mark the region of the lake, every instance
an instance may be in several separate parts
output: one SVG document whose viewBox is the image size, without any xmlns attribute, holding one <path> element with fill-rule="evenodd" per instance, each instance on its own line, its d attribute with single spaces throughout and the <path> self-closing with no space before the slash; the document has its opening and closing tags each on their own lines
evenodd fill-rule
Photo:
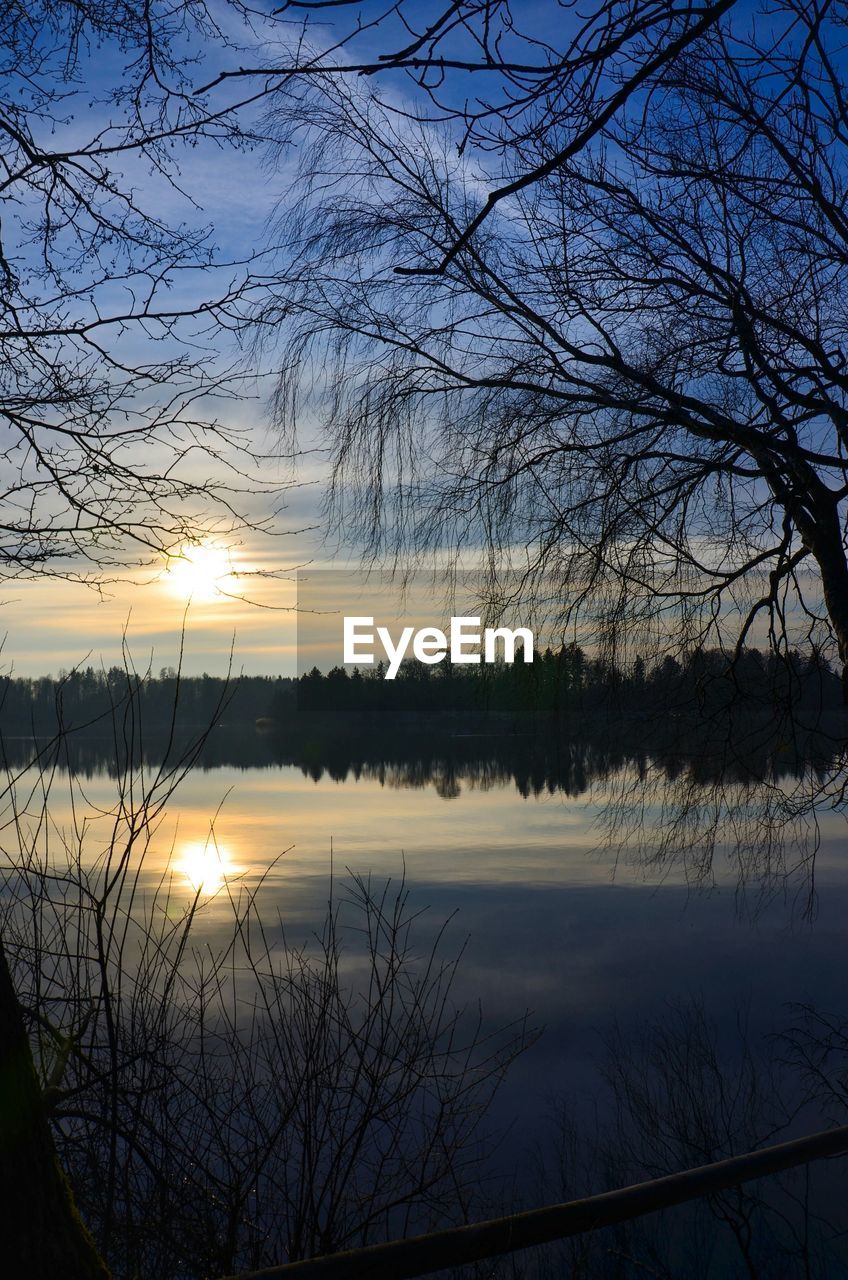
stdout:
<svg viewBox="0 0 848 1280">
<path fill-rule="evenodd" d="M 144 883 L 149 890 L 170 871 L 177 899 L 200 894 L 196 938 L 213 943 L 225 935 L 232 919 L 227 890 L 257 889 L 261 913 L 292 944 L 307 943 L 323 917 L 333 872 L 334 894 L 342 897 L 348 874 L 407 882 L 412 907 L 427 910 L 419 929 L 422 942 L 449 916 L 446 954 L 464 946 L 453 997 L 471 1007 L 481 1000 L 487 1027 L 528 1018 L 543 1034 L 515 1061 L 491 1109 L 487 1127 L 502 1138 L 490 1165 L 501 1178 L 496 1195 L 504 1204 L 554 1198 L 533 1172 L 541 1156 L 551 1158 L 555 1115 L 564 1103 L 577 1124 L 591 1134 L 613 1117 L 604 1077 L 629 1045 L 644 1047 L 645 1030 L 672 1024 L 682 1009 L 701 1009 L 730 1065 L 740 1059 L 740 1023 L 754 1051 L 780 1057 L 767 1037 L 788 1027 L 797 1016 L 792 1007 L 810 1003 L 843 1016 L 848 1010 L 845 970 L 848 881 L 845 813 L 832 802 L 833 785 L 816 805 L 804 802 L 821 786 L 822 772 L 773 776 L 759 786 L 721 782 L 691 763 L 591 764 L 581 771 L 543 769 L 529 788 L 478 744 L 458 760 L 409 759 L 325 769 L 314 756 L 309 763 L 208 764 L 187 774 L 159 822 L 145 864 Z M 114 805 L 115 779 L 93 753 L 82 785 L 91 815 Z M 67 773 L 58 772 L 50 799 L 50 818 L 56 833 L 72 830 Z M 91 853 L 111 819 L 93 817 L 86 836 Z"/>
<path fill-rule="evenodd" d="M 220 882 L 253 887 L 263 875 L 262 911 L 279 914 L 291 939 L 306 940 L 326 907 L 332 854 L 337 887 L 349 871 L 395 881 L 404 875 L 414 903 L 438 922 L 455 912 L 448 934 L 456 946 L 467 942 L 458 977 L 464 999 L 481 999 L 490 1019 L 509 1022 L 529 1009 L 546 1033 L 514 1070 L 509 1103 L 526 1134 L 546 1092 L 587 1085 L 603 1033 L 616 1021 L 625 1026 L 660 1017 L 670 1002 L 699 998 L 719 1022 L 732 1021 L 744 1006 L 757 1031 L 781 1026 L 787 1004 L 813 998 L 833 1008 L 848 1000 L 843 980 L 848 872 L 845 813 L 820 806 L 816 849 L 798 847 L 798 825 L 787 825 L 786 845 L 767 867 L 741 873 L 746 855 L 720 839 L 713 850 L 670 848 L 656 861 L 666 830 L 674 794 L 663 776 L 660 791 L 625 768 L 587 781 L 583 793 L 569 796 L 547 784 L 536 794 L 524 795 L 502 774 L 480 778 L 480 770 L 378 766 L 341 780 L 291 765 L 196 768 L 180 783 L 146 859 L 146 876 L 152 885 L 169 866 L 187 897 L 198 887 L 204 906 L 200 926 L 212 935 L 229 924 L 230 910 Z M 84 783 L 88 803 L 107 810 L 114 801 L 115 782 L 103 768 Z M 737 833 L 746 810 L 756 825 L 760 804 L 733 789 L 721 799 Z M 624 851 L 610 845 L 610 809 L 630 832 L 637 826 L 638 846 Z M 51 797 L 51 819 L 60 830 L 70 820 L 64 774 Z M 710 826 L 718 803 L 712 787 L 703 787 L 701 823 Z M 622 792 L 631 792 L 638 808 L 622 817 Z M 794 778 L 777 792 L 798 799 Z"/>
</svg>

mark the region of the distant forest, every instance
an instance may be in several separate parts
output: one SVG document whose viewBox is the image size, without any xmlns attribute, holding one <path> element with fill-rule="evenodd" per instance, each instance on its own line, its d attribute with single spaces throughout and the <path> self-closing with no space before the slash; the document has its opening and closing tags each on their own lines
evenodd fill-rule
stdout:
<svg viewBox="0 0 848 1280">
<path fill-rule="evenodd" d="M 613 712 L 656 712 L 657 705 L 712 712 L 743 700 L 766 704 L 778 699 L 808 705 L 841 706 L 841 680 L 816 653 L 765 654 L 755 649 L 745 650 L 733 661 L 719 651 L 697 649 L 682 660 L 667 655 L 652 665 L 640 656 L 626 669 L 607 660 L 590 656 L 577 644 L 538 653 L 533 663 L 452 666 L 449 662 L 428 666 L 415 661 L 404 662 L 394 682 L 383 679 L 383 663 L 364 671 L 336 667 L 324 675 L 316 667 L 297 681 L 297 713 L 373 712 L 381 714 L 530 716 L 549 720 L 603 708 Z M 281 720 L 290 710 L 292 693 L 289 687 L 277 690 L 270 715 Z"/>
<path fill-rule="evenodd" d="M 392 785 L 433 785 L 446 798 L 456 794 L 463 778 L 484 786 L 496 779 L 511 779 L 524 796 L 544 790 L 581 794 L 594 779 L 631 763 L 641 774 L 651 758 L 669 779 L 693 769 L 700 781 L 774 779 L 810 768 L 828 770 L 848 731 L 840 681 L 827 664 L 792 653 L 785 661 L 750 650 L 729 667 L 721 654 L 697 651 L 681 662 L 666 656 L 651 666 L 638 658 L 627 671 L 571 647 L 538 655 L 533 665 L 437 668 L 408 663 L 394 682 L 384 681 L 379 670 L 311 672 L 299 678 L 182 676 L 166 668 L 157 677 L 88 669 L 53 678 L 7 678 L 0 683 L 0 765 L 26 768 L 38 739 L 38 754 L 82 775 L 119 771 L 130 757 L 154 766 L 188 756 L 201 768 L 294 765 L 312 778 L 372 775 Z"/>
<path fill-rule="evenodd" d="M 44 736 L 55 734 L 59 728 L 77 731 L 109 732 L 112 724 L 120 725 L 129 709 L 140 726 L 161 731 L 176 722 L 185 729 L 206 729 L 226 720 L 243 722 L 267 715 L 280 685 L 293 686 L 295 682 L 265 677 L 242 677 L 229 680 L 208 675 L 186 676 L 171 668 L 163 668 L 158 676 L 133 674 L 117 666 L 104 671 L 90 667 L 53 677 L 3 677 L 0 681 L 0 729 L 5 734 Z"/>
<path fill-rule="evenodd" d="M 60 728 L 103 732 L 130 705 L 138 725 L 159 733 L 173 722 L 185 729 L 256 725 L 269 732 L 316 718 L 322 721 L 344 715 L 383 721 L 451 718 L 474 725 L 482 719 L 500 723 L 563 720 L 599 712 L 637 716 L 664 708 L 701 717 L 745 704 L 767 707 L 777 701 L 815 711 L 841 707 L 841 680 L 817 654 L 765 654 L 755 649 L 746 650 L 732 662 L 718 651 L 695 650 L 681 661 L 667 655 L 652 665 L 639 656 L 626 670 L 572 645 L 540 653 L 532 664 L 452 666 L 446 662 L 434 667 L 406 661 L 394 681 L 384 680 L 382 664 L 364 670 L 336 667 L 325 674 L 316 668 L 299 678 L 242 676 L 229 681 L 213 676 L 186 676 L 166 667 L 156 676 L 131 674 L 120 668 L 76 670 L 58 677 L 5 677 L 0 680 L 0 729 L 5 735 L 52 736 Z"/>
</svg>

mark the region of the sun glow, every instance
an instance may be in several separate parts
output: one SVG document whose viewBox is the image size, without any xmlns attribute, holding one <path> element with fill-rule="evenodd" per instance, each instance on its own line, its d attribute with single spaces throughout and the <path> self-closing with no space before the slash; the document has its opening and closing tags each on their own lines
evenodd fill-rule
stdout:
<svg viewBox="0 0 848 1280">
<path fill-rule="evenodd" d="M 187 601 L 209 603 L 233 593 L 235 574 L 231 553 L 228 549 L 216 545 L 200 543 L 184 547 L 180 553 L 169 558 L 165 576 L 165 581 L 172 592 Z"/>
<path fill-rule="evenodd" d="M 235 870 L 228 850 L 215 840 L 209 839 L 205 841 L 195 841 L 184 844 L 173 868 L 182 875 L 193 892 L 208 895 L 216 894 L 223 886 L 226 880 Z"/>
</svg>

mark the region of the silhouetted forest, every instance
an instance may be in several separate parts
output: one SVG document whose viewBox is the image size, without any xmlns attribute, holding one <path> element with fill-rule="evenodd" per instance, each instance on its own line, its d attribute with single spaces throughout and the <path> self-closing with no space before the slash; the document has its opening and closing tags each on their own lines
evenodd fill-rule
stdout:
<svg viewBox="0 0 848 1280">
<path fill-rule="evenodd" d="M 592 781 L 630 765 L 641 771 L 650 759 L 671 779 L 683 773 L 705 783 L 722 776 L 739 781 L 799 774 L 804 768 L 829 768 L 847 736 L 838 678 L 825 663 L 795 653 L 783 661 L 750 649 L 730 665 L 719 653 L 697 651 L 682 662 L 667 656 L 651 667 L 638 658 L 627 672 L 571 646 L 539 655 L 533 665 L 434 668 L 408 662 L 395 682 L 384 681 L 381 671 L 315 670 L 299 678 L 245 677 L 230 682 L 210 676 L 184 677 L 167 668 L 156 677 L 90 669 L 55 678 L 6 679 L 0 691 L 0 729 L 6 762 L 23 765 L 31 758 L 33 738 L 56 744 L 62 760 L 81 775 L 117 768 L 129 749 L 155 764 L 195 743 L 199 767 L 294 765 L 313 778 L 370 775 L 402 788 L 435 784 L 449 798 L 463 781 L 480 786 L 511 782 L 525 795 L 548 790 L 580 795 Z"/>
<path fill-rule="evenodd" d="M 574 643 L 538 654 L 533 663 L 455 666 L 446 661 L 431 667 L 412 660 L 403 663 L 395 681 L 385 681 L 383 663 L 365 672 L 336 667 L 325 674 L 314 668 L 297 682 L 298 712 L 373 712 L 430 716 L 451 715 L 543 716 L 547 721 L 603 707 L 628 713 L 655 712 L 659 705 L 709 714 L 743 702 L 800 706 L 810 709 L 840 706 L 841 681 L 817 653 L 764 654 L 756 649 L 744 650 L 735 660 L 716 650 L 695 649 L 681 661 L 669 655 L 650 665 L 640 656 L 626 669 L 591 655 Z M 291 709 L 291 687 L 284 681 L 276 691 L 270 714 L 284 720 Z"/>
<path fill-rule="evenodd" d="M 301 677 L 243 676 L 229 680 L 208 675 L 186 676 L 166 667 L 158 675 L 130 673 L 119 667 L 98 671 L 91 667 L 52 677 L 4 677 L 0 683 L 0 727 L 6 733 L 42 736 L 62 728 L 78 730 L 112 722 L 114 709 L 132 701 L 137 717 L 153 731 L 176 724 L 185 728 L 263 724 L 263 728 L 284 727 L 299 719 L 350 714 L 387 722 L 448 717 L 476 726 L 484 719 L 503 726 L 528 719 L 563 720 L 603 710 L 611 714 L 656 714 L 657 707 L 702 718 L 745 707 L 802 709 L 813 715 L 840 706 L 840 681 L 827 662 L 814 653 L 778 655 L 750 648 L 732 660 L 718 651 L 697 649 L 681 661 L 669 655 L 650 665 L 640 656 L 626 669 L 586 653 L 579 645 L 572 644 L 538 654 L 532 664 L 467 665 L 404 663 L 394 681 L 385 680 L 383 663 L 366 670 L 335 667 L 325 674 L 315 668 Z"/>
<path fill-rule="evenodd" d="M 191 677 L 180 674 L 173 668 L 162 668 L 157 676 L 132 674 L 119 666 L 100 671 L 90 667 L 53 677 L 4 677 L 0 683 L 0 727 L 6 735 L 52 736 L 60 729 L 112 732 L 114 713 L 124 707 L 132 707 L 134 716 L 151 732 L 170 728 L 173 723 L 187 729 L 213 727 L 224 718 L 253 723 L 256 718 L 267 715 L 279 685 L 292 686 L 293 682 L 266 677 L 242 677 L 230 680 L 206 675 Z"/>
</svg>

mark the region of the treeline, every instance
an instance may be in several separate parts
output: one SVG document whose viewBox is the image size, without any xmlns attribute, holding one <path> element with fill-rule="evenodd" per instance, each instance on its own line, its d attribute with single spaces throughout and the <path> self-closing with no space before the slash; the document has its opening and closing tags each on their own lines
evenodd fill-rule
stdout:
<svg viewBox="0 0 848 1280">
<path fill-rule="evenodd" d="M 161 669 L 158 676 L 133 674 L 118 666 L 104 671 L 90 667 L 53 677 L 28 678 L 7 676 L 0 679 L 0 726 L 5 734 L 29 736 L 53 735 L 59 729 L 113 732 L 113 724 L 131 716 L 138 729 L 162 730 L 175 723 L 182 728 L 201 730 L 221 724 L 252 723 L 259 717 L 267 716 L 281 685 L 288 685 L 293 694 L 294 681 L 265 676 L 224 679 L 207 675 L 185 676 L 170 668 Z"/>
<path fill-rule="evenodd" d="M 132 674 L 117 666 L 105 671 L 90 667 L 54 677 L 0 679 L 0 729 L 6 735 L 52 735 L 60 728 L 111 733 L 114 719 L 131 716 L 139 731 L 164 732 L 174 723 L 183 730 L 202 730 L 214 727 L 284 729 L 304 719 L 352 715 L 382 722 L 449 717 L 474 727 L 481 719 L 515 723 L 533 719 L 566 719 L 603 712 L 649 718 L 658 711 L 705 716 L 747 703 L 769 706 L 777 699 L 783 704 L 837 710 L 841 705 L 841 683 L 828 664 L 813 654 L 774 655 L 747 649 L 733 662 L 717 651 L 696 650 L 681 660 L 668 656 L 651 665 L 639 657 L 627 669 L 589 654 L 573 644 L 538 654 L 532 664 L 465 665 L 404 663 L 394 681 L 385 680 L 383 664 L 364 670 L 336 667 L 325 674 L 316 669 L 300 677 L 243 676 L 229 681 L 208 675 L 186 676 L 166 667 L 157 676 Z"/>
<path fill-rule="evenodd" d="M 315 668 L 297 682 L 297 712 L 335 714 L 347 712 L 398 715 L 474 715 L 523 716 L 529 714 L 556 718 L 600 708 L 647 714 L 658 707 L 697 710 L 701 714 L 719 711 L 741 701 L 770 702 L 779 699 L 785 702 L 838 707 L 841 703 L 841 681 L 817 653 L 776 655 L 749 648 L 733 659 L 717 650 L 695 649 L 681 660 L 668 655 L 651 665 L 640 656 L 627 668 L 587 654 L 579 645 L 572 644 L 538 654 L 532 664 L 452 665 L 447 661 L 429 666 L 412 660 L 403 663 L 394 681 L 385 680 L 383 664 L 364 670 L 336 667 L 325 674 Z M 279 688 L 270 715 L 282 722 L 291 711 L 291 689 Z"/>
</svg>

